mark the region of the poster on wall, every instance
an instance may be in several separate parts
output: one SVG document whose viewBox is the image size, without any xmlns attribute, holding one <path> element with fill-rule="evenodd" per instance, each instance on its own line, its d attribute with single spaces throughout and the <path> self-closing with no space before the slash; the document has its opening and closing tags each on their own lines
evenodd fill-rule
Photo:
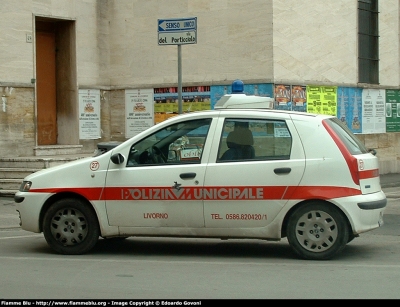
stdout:
<svg viewBox="0 0 400 307">
<path fill-rule="evenodd" d="M 400 90 L 386 90 L 386 103 L 385 107 L 386 127 L 386 132 L 400 132 Z"/>
<path fill-rule="evenodd" d="M 206 102 L 210 100 L 210 86 L 190 86 L 186 87 L 182 87 L 182 102 L 185 103 L 185 102 L 189 103 L 198 102 Z M 154 88 L 154 103 L 178 103 L 178 87 L 169 87 L 167 88 Z M 203 108 L 199 105 L 199 109 Z"/>
<path fill-rule="evenodd" d="M 79 138 L 83 140 L 97 139 L 101 138 L 100 107 L 100 90 L 92 89 L 80 89 L 79 92 Z"/>
<path fill-rule="evenodd" d="M 306 86 L 300 85 L 292 85 L 276 84 L 274 91 L 274 99 L 275 97 L 274 108 L 276 109 L 285 110 L 289 110 L 302 112 L 306 112 L 307 101 L 306 98 Z"/>
<path fill-rule="evenodd" d="M 273 85 L 271 84 L 244 84 L 244 92 L 242 93 L 249 95 L 253 95 L 267 97 L 273 97 Z M 227 94 L 232 94 L 232 89 L 231 85 L 213 85 L 215 86 L 211 86 L 210 94 L 211 98 L 211 108 L 214 109 L 214 107 L 217 101 L 223 96 Z"/>
<path fill-rule="evenodd" d="M 125 137 L 130 138 L 136 135 L 150 127 L 154 125 L 154 110 L 153 89 L 131 89 L 129 90 L 125 90 L 125 112 L 126 118 Z"/>
<path fill-rule="evenodd" d="M 292 110 L 291 95 L 291 89 L 290 85 L 279 84 L 275 84 L 274 89 L 274 101 L 275 99 L 274 107 L 275 109 L 286 110 Z"/>
<path fill-rule="evenodd" d="M 154 101 L 155 123 L 161 122 L 172 116 L 179 114 L 178 93 L 178 87 L 169 87 L 167 88 L 154 88 Z M 187 87 L 182 87 L 182 112 L 185 113 L 204 110 L 210 110 L 210 86 L 189 86 Z"/>
<path fill-rule="evenodd" d="M 360 117 L 362 113 L 362 88 L 338 87 L 337 96 L 337 107 L 338 109 L 337 116 L 341 121 L 345 123 L 350 130 L 354 133 L 362 133 L 362 118 Z"/>
<path fill-rule="evenodd" d="M 307 112 L 309 113 L 324 114 L 337 116 L 337 86 L 306 86 L 307 96 Z"/>
<path fill-rule="evenodd" d="M 292 85 L 291 88 L 291 92 L 292 110 L 295 111 L 306 112 L 307 108 L 307 97 L 306 86 L 300 85 Z"/>
<path fill-rule="evenodd" d="M 385 90 L 379 89 L 363 89 L 362 94 L 362 134 L 385 133 L 386 129 L 385 94 Z"/>
</svg>

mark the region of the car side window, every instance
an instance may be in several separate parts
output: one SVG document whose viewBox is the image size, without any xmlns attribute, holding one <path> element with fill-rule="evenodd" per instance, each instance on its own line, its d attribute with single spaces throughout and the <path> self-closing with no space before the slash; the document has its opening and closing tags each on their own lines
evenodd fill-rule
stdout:
<svg viewBox="0 0 400 307">
<path fill-rule="evenodd" d="M 177 164 L 200 163 L 203 150 L 211 122 L 211 119 L 201 119 L 182 122 L 168 126 L 134 144 L 131 148 L 127 163 L 127 167 L 148 165 Z"/>
<path fill-rule="evenodd" d="M 244 119 L 225 119 L 223 130 L 221 135 L 217 162 L 231 162 L 247 160 L 253 160 L 257 161 L 262 160 L 284 160 L 290 158 L 292 143 L 292 138 L 285 121 L 278 120 Z"/>
</svg>

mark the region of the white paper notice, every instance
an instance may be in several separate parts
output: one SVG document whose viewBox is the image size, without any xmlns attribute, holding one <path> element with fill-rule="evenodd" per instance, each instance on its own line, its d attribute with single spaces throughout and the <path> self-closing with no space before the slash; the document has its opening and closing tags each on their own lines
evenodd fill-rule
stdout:
<svg viewBox="0 0 400 307">
<path fill-rule="evenodd" d="M 97 139 L 101 138 L 100 107 L 100 90 L 90 89 L 83 90 L 79 90 L 79 139 Z"/>
<path fill-rule="evenodd" d="M 130 138 L 145 130 L 154 125 L 154 89 L 133 89 L 131 90 L 125 90 L 125 102 L 126 124 L 126 133 L 125 131 L 126 138 Z"/>
<path fill-rule="evenodd" d="M 386 131 L 385 103 L 385 90 L 377 89 L 364 89 L 362 93 L 362 133 L 364 134 L 381 133 L 385 133 Z"/>
</svg>

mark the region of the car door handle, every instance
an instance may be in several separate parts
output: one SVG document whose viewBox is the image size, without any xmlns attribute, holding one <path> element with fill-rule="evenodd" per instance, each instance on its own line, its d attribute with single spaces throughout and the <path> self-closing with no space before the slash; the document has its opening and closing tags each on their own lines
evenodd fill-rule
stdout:
<svg viewBox="0 0 400 307">
<path fill-rule="evenodd" d="M 283 174 L 289 174 L 291 172 L 291 168 L 283 167 L 285 168 L 278 168 L 274 169 L 274 173 L 278 175 Z"/>
<path fill-rule="evenodd" d="M 182 173 L 181 175 L 180 173 L 180 178 L 183 179 L 192 179 L 196 177 L 196 173 Z"/>
</svg>

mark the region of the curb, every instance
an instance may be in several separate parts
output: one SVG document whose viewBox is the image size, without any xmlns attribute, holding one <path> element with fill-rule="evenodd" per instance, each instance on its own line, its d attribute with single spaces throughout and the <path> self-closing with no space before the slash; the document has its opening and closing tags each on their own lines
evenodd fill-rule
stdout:
<svg viewBox="0 0 400 307">
<path fill-rule="evenodd" d="M 400 182 L 390 182 L 386 183 L 381 183 L 381 188 L 384 189 L 382 188 L 387 188 L 400 187 Z"/>
</svg>

